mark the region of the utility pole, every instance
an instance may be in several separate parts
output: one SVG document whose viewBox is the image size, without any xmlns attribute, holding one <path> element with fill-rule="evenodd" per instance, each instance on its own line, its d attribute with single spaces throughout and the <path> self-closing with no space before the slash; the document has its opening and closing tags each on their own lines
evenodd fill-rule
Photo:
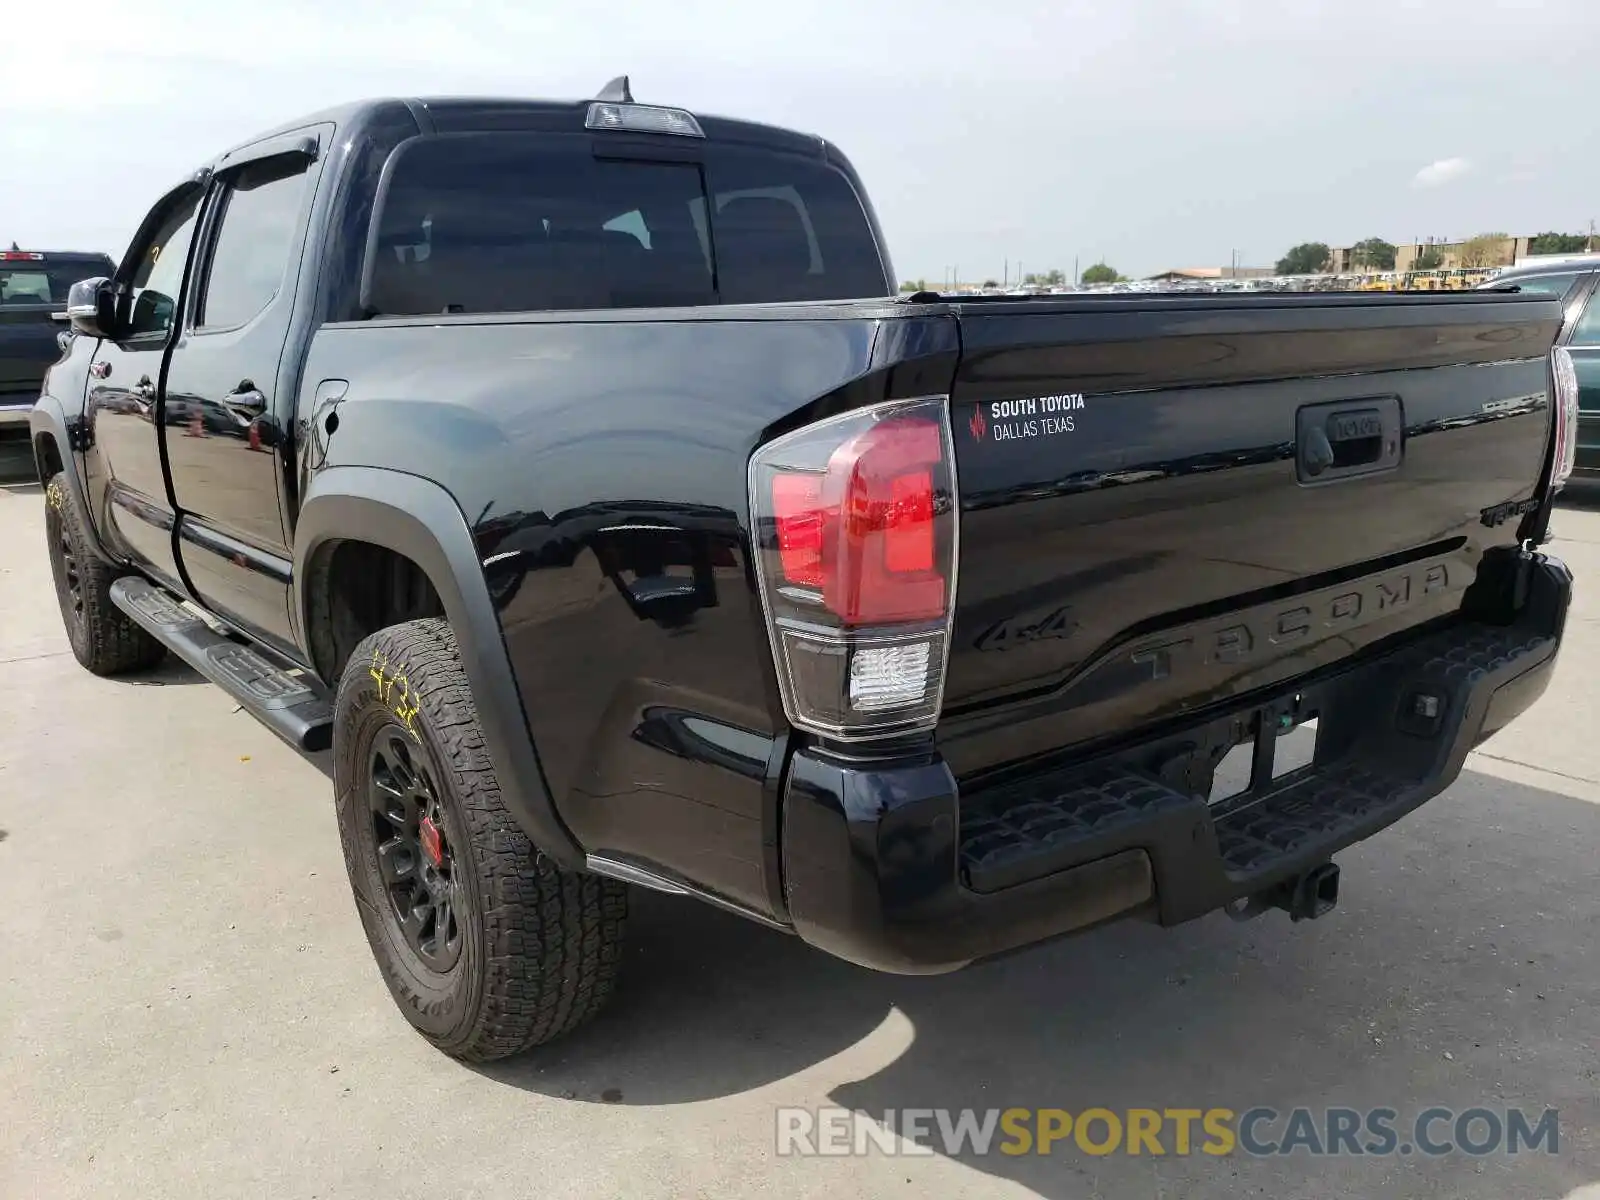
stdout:
<svg viewBox="0 0 1600 1200">
<path fill-rule="evenodd" d="M 1079 257 L 1075 253 L 1074 262 L 1074 266 L 1072 278 L 1070 282 L 1074 287 L 1078 286 L 1080 278 L 1079 265 Z"/>
</svg>

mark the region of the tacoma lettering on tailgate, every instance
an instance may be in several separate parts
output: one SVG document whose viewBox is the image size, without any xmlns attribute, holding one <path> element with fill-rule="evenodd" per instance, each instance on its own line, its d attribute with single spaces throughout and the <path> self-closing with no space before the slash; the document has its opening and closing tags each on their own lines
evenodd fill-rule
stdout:
<svg viewBox="0 0 1600 1200">
<path fill-rule="evenodd" d="M 1088 701 L 1177 678 L 1184 692 L 1195 690 L 1200 681 L 1196 676 L 1209 668 L 1220 678 L 1237 673 L 1237 669 L 1283 656 L 1286 648 L 1303 645 L 1308 648 L 1381 620 L 1431 597 L 1436 601 L 1464 587 L 1472 573 L 1462 565 L 1436 561 L 1403 571 L 1329 588 L 1285 602 L 1242 610 L 1219 618 L 1142 638 L 1113 650 L 1082 672 L 1068 687 L 1071 692 L 1086 692 Z M 1294 669 L 1307 669 L 1303 660 Z"/>
</svg>

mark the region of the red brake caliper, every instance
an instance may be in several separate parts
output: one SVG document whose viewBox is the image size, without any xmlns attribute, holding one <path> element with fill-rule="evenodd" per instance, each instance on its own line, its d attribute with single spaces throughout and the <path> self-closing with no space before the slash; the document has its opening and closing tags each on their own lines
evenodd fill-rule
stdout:
<svg viewBox="0 0 1600 1200">
<path fill-rule="evenodd" d="M 436 869 L 442 865 L 442 836 L 440 830 L 430 817 L 424 816 L 419 826 L 421 847 L 429 863 Z"/>
</svg>

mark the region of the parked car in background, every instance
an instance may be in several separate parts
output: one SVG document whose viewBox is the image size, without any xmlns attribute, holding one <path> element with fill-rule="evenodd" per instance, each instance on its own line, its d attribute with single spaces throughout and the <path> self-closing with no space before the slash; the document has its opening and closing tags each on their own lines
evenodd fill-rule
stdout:
<svg viewBox="0 0 1600 1200">
<path fill-rule="evenodd" d="M 0 250 L 0 438 L 15 437 L 26 439 L 30 412 L 40 393 L 46 370 L 62 353 L 61 333 L 70 336 L 64 313 L 69 288 L 77 280 L 109 274 L 115 266 L 107 254 L 22 250 L 14 245 L 10 250 Z"/>
<path fill-rule="evenodd" d="M 1557 369 L 1571 370 L 1576 378 L 1579 408 L 1574 475 L 1594 479 L 1600 478 L 1600 254 L 1509 268 L 1481 286 L 1479 290 L 1501 290 L 1514 288 L 1520 292 L 1552 295 L 1563 298 L 1563 327 L 1557 341 Z"/>
</svg>

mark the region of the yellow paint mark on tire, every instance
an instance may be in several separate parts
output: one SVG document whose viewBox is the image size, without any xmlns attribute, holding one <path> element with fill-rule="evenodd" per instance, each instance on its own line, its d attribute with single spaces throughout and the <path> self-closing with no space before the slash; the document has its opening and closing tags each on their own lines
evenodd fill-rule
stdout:
<svg viewBox="0 0 1600 1200">
<path fill-rule="evenodd" d="M 413 739 L 420 745 L 422 740 L 414 722 L 420 711 L 420 697 L 410 683 L 406 668 L 393 669 L 386 656 L 375 648 L 368 674 L 374 680 L 378 697 L 393 713 Z"/>
</svg>

